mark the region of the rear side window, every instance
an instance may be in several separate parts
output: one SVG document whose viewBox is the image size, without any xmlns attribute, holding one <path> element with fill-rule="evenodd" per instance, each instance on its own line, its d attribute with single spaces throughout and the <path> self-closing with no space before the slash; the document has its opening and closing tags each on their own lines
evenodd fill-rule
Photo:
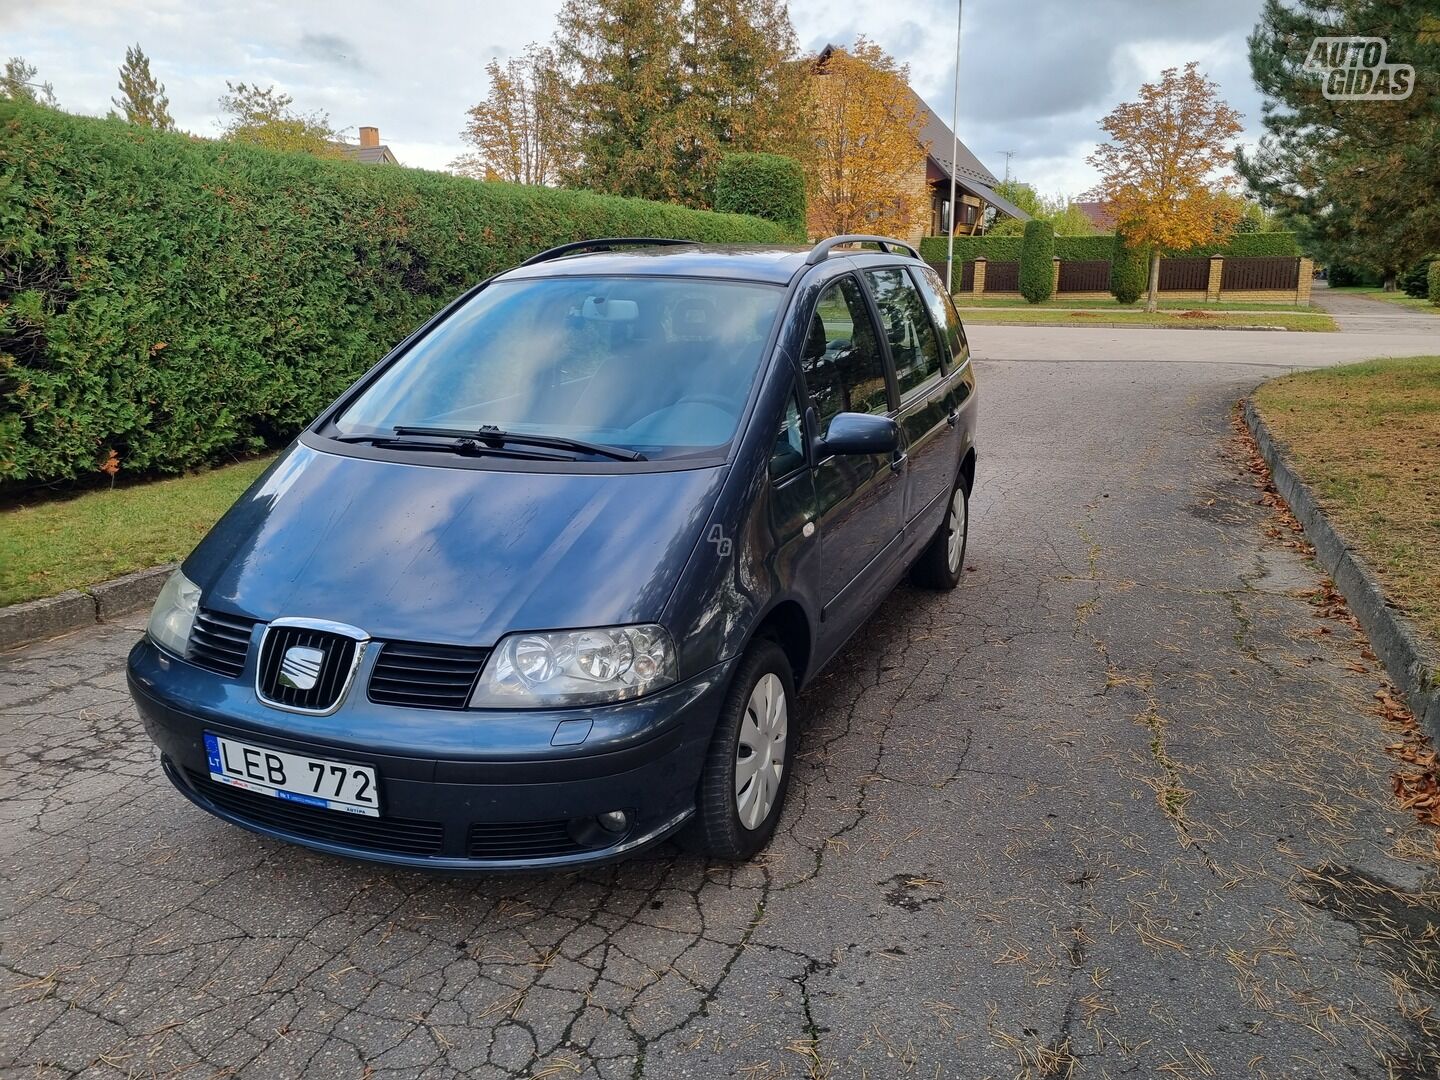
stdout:
<svg viewBox="0 0 1440 1080">
<path fill-rule="evenodd" d="M 903 401 L 909 392 L 924 384 L 941 371 L 941 346 L 927 310 L 927 305 L 915 285 L 901 268 L 866 271 L 866 276 L 876 300 L 889 342 L 899 388 Z"/>
<path fill-rule="evenodd" d="M 820 421 L 820 431 L 825 431 L 831 418 L 841 411 L 885 414 L 889 410 L 888 390 L 876 332 L 859 283 L 852 277 L 846 276 L 830 284 L 821 294 L 812 317 L 801 361 L 807 387 Z"/>
<path fill-rule="evenodd" d="M 951 356 L 958 359 L 964 355 L 968 347 L 959 315 L 950 299 L 946 295 L 943 281 L 933 268 L 927 266 L 916 273 L 917 280 L 928 304 L 936 325 L 943 328 L 948 338 Z"/>
</svg>

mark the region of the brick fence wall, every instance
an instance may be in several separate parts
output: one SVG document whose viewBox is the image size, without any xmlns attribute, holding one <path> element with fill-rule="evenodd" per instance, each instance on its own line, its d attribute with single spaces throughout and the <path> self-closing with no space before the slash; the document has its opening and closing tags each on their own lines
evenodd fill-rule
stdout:
<svg viewBox="0 0 1440 1080">
<path fill-rule="evenodd" d="M 1160 293 L 1163 299 L 1205 302 L 1259 302 L 1307 305 L 1310 300 L 1313 265 L 1309 258 L 1275 257 L 1231 258 L 1216 255 L 1206 258 L 1161 259 Z M 985 297 L 996 299 L 1019 299 L 1017 262 L 991 262 L 982 257 L 956 265 L 957 302 Z M 1109 299 L 1108 283 L 1109 263 L 1101 261 L 1064 261 L 1055 259 L 1055 297 L 1062 299 Z M 944 265 L 936 267 L 943 278 Z"/>
</svg>

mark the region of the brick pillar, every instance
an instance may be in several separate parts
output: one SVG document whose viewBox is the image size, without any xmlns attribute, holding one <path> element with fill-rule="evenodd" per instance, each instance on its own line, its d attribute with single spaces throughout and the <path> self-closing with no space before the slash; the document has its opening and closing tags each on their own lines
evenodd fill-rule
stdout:
<svg viewBox="0 0 1440 1080">
<path fill-rule="evenodd" d="M 1299 259 L 1299 276 L 1297 285 L 1296 304 L 1302 306 L 1309 304 L 1311 296 L 1313 268 L 1313 261 L 1306 256 Z"/>
<path fill-rule="evenodd" d="M 980 298 L 984 294 L 987 263 L 987 259 L 983 255 L 976 258 L 974 267 L 973 280 L 973 294 L 976 299 Z"/>
<path fill-rule="evenodd" d="M 1217 253 L 1210 256 L 1209 273 L 1207 284 L 1206 297 L 1206 302 L 1216 302 L 1220 299 L 1224 260 L 1223 256 Z"/>
<path fill-rule="evenodd" d="M 1052 296 L 1058 296 L 1061 259 L 1057 256 L 1053 256 Z"/>
</svg>

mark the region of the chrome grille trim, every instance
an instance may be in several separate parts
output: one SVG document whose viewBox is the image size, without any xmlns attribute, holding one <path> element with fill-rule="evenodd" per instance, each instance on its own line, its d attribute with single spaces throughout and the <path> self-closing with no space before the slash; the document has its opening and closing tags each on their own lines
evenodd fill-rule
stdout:
<svg viewBox="0 0 1440 1080">
<path fill-rule="evenodd" d="M 266 626 L 261 642 L 256 673 L 256 695 L 262 702 L 278 709 L 311 715 L 328 715 L 336 711 L 345 700 L 370 640 L 365 632 L 349 625 L 320 619 L 286 617 L 274 620 Z M 279 682 L 287 650 L 296 647 L 323 651 L 324 657 L 313 685 L 304 690 Z"/>
</svg>

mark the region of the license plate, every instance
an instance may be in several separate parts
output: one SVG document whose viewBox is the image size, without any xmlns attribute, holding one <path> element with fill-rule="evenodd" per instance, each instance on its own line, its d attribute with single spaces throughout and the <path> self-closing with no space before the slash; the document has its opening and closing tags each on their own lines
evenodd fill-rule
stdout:
<svg viewBox="0 0 1440 1080">
<path fill-rule="evenodd" d="M 253 745 L 206 732 L 204 736 L 210 776 L 213 780 L 253 792 L 303 804 L 347 813 L 379 817 L 376 771 L 369 767 L 320 759 Z"/>
</svg>

